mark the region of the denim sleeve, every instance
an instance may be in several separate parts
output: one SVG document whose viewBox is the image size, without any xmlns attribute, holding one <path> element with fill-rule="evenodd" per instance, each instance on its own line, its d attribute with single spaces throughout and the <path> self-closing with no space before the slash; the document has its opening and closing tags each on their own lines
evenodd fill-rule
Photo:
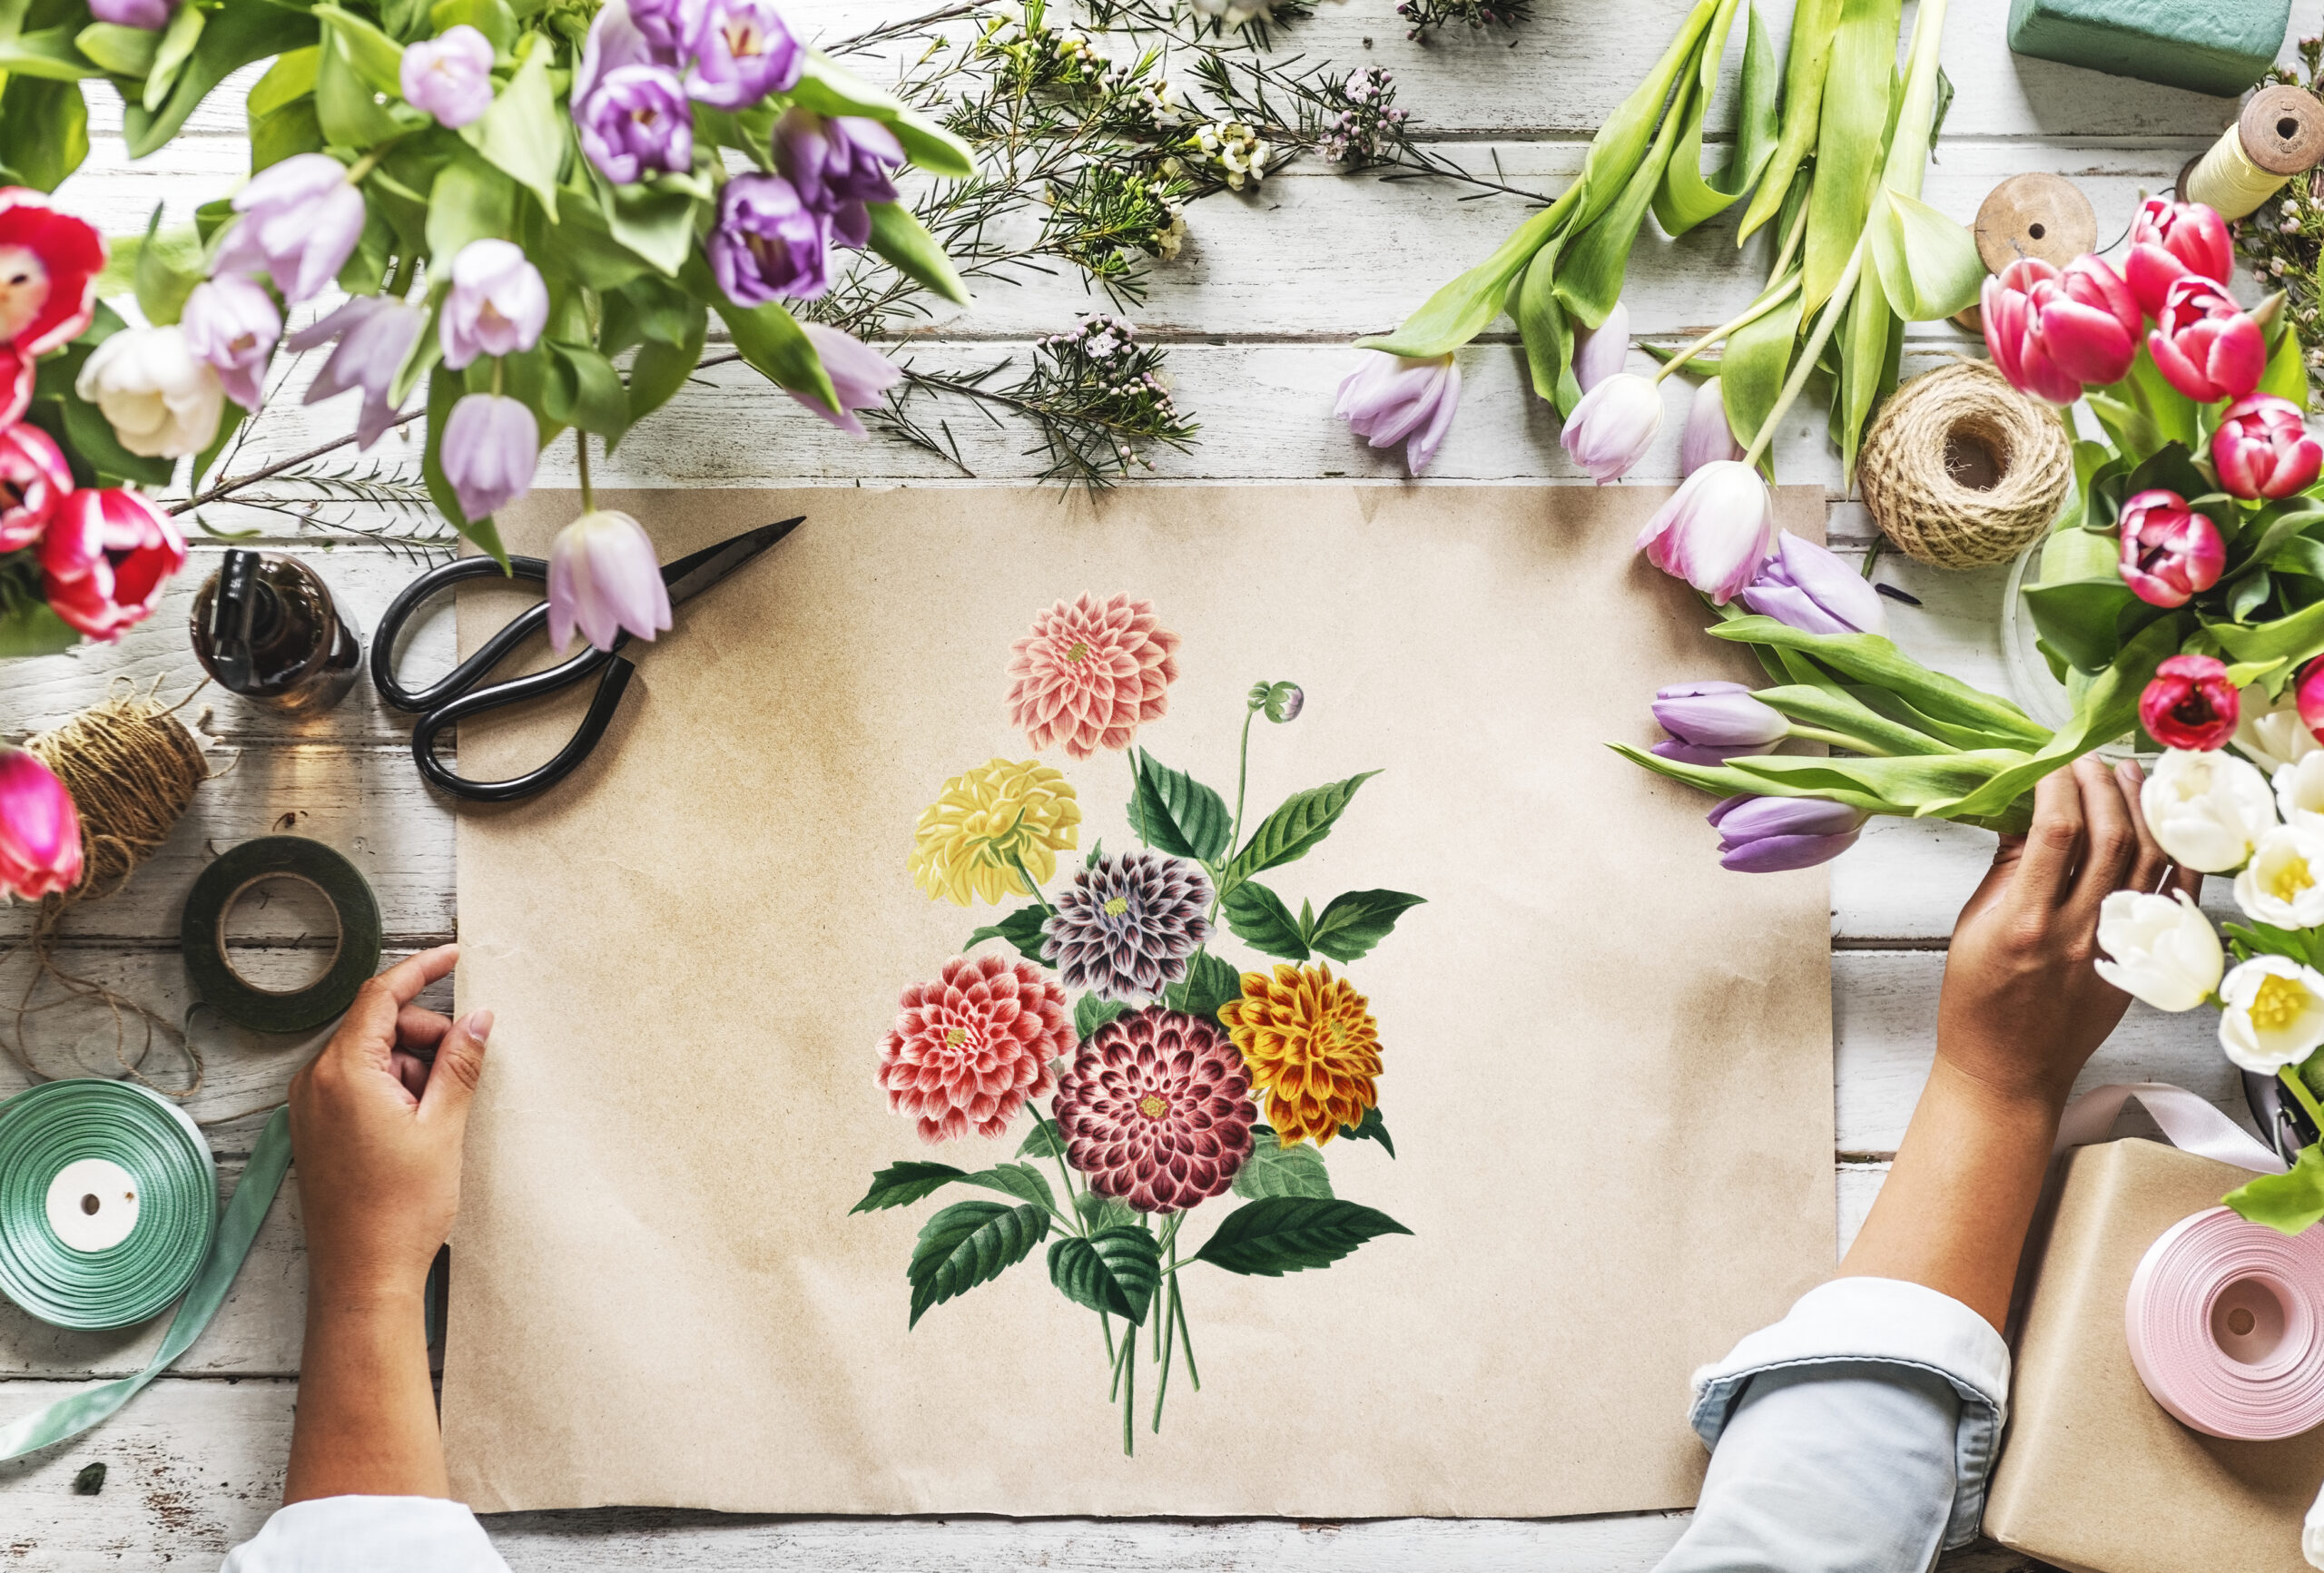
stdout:
<svg viewBox="0 0 2324 1573">
<path fill-rule="evenodd" d="M 2009 1364 L 2007 1349 L 1991 1325 L 1959 1302 L 1922 1285 L 1884 1279 L 1842 1277 L 1805 1294 L 1783 1321 L 1745 1338 L 1725 1360 L 1695 1373 L 1692 1422 L 1713 1453 L 1694 1519 L 1657 1573 L 1924 1573 L 1943 1550 L 1974 1540 L 2005 1418 Z"/>
<path fill-rule="evenodd" d="M 279 1509 L 252 1539 L 229 1552 L 220 1573 L 509 1573 L 472 1512 L 459 1502 L 417 1497 L 341 1496 L 305 1500 Z"/>
</svg>

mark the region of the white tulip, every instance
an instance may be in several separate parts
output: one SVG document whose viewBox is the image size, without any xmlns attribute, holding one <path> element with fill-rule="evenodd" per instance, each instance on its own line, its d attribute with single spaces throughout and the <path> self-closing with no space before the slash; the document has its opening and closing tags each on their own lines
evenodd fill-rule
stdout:
<svg viewBox="0 0 2324 1573">
<path fill-rule="evenodd" d="M 123 448 L 139 457 L 172 458 L 202 452 L 215 438 L 225 394 L 217 370 L 192 354 L 179 326 L 118 330 L 98 346 L 83 367 L 74 385 L 78 397 L 100 408 Z"/>
<path fill-rule="evenodd" d="M 2285 929 L 2298 929 L 2324 925 L 2324 828 L 2309 825 L 2284 825 L 2268 831 L 2258 839 L 2250 863 L 2234 881 L 2234 895 L 2239 907 L 2255 921 Z"/>
<path fill-rule="evenodd" d="M 2215 873 L 2231 872 L 2247 861 L 2259 837 L 2276 824 L 2275 803 L 2267 781 L 2252 764 L 2222 752 L 2174 750 L 2163 753 L 2142 790 L 2142 812 L 2161 848 L 2183 868 Z"/>
<path fill-rule="evenodd" d="M 2294 693 L 2290 689 L 2271 707 L 2263 688 L 2254 685 L 2242 691 L 2239 723 L 2232 740 L 2235 746 L 2271 775 L 2287 764 L 2293 764 L 2323 747 L 2299 716 Z"/>
<path fill-rule="evenodd" d="M 2229 1058 L 2241 1068 L 2266 1076 L 2305 1060 L 2324 1044 L 2324 975 L 2280 955 L 2258 955 L 2228 972 L 2218 991 L 2223 1006 L 2219 1037 Z"/>
<path fill-rule="evenodd" d="M 2109 894 L 2102 904 L 2097 939 L 2109 959 L 2096 961 L 2095 969 L 2109 983 L 2157 1009 L 2176 1012 L 2194 1008 L 2219 988 L 2224 966 L 2223 949 L 2209 920 L 2183 890 L 2171 892 L 2176 898 L 2124 890 Z"/>
<path fill-rule="evenodd" d="M 2324 750 L 2311 750 L 2295 761 L 2276 767 L 2271 777 L 2280 812 L 2285 824 L 2303 824 L 2324 830 Z"/>
</svg>

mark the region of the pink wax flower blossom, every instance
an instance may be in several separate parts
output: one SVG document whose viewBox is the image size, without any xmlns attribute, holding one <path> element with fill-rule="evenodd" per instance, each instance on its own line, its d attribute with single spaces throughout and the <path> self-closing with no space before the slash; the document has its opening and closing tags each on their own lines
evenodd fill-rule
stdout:
<svg viewBox="0 0 2324 1573">
<path fill-rule="evenodd" d="M 1126 749 L 1140 725 L 1159 719 L 1167 713 L 1168 686 L 1179 674 L 1175 654 L 1182 640 L 1161 626 L 1151 603 L 1119 594 L 1102 601 L 1087 592 L 1069 605 L 1061 600 L 1037 616 L 1031 632 L 1012 645 L 1008 701 L 1011 724 L 1025 732 L 1036 753 L 1060 743 L 1071 759 L 1088 759 L 1097 749 Z"/>
<path fill-rule="evenodd" d="M 0 893 L 31 900 L 71 890 L 82 880 L 83 856 L 79 819 L 69 791 L 45 762 L 27 749 L 0 743 Z"/>
<path fill-rule="evenodd" d="M 628 185 L 653 172 L 683 172 L 691 169 L 694 157 L 693 117 L 680 77 L 670 68 L 650 63 L 624 65 L 606 72 L 586 98 L 576 96 L 572 110 L 583 149 L 597 170 L 616 185 Z"/>
<path fill-rule="evenodd" d="M 1724 407 L 1722 379 L 1715 376 L 1705 380 L 1696 390 L 1681 440 L 1681 477 L 1716 460 L 1741 460 L 1746 450 L 1735 438 Z"/>
<path fill-rule="evenodd" d="M 2245 398 L 2255 390 L 2265 369 L 2267 356 L 2264 336 L 2256 321 L 2240 309 L 2219 283 L 2191 272 L 2175 280 L 2169 288 L 2146 345 L 2157 369 L 2174 389 L 2200 404 Z"/>
<path fill-rule="evenodd" d="M 1720 831 L 1721 866 L 1731 870 L 1751 872 L 1782 871 L 1811 867 L 1829 860 L 1854 845 L 1868 815 L 1843 804 L 1815 798 L 1741 795 L 1724 800 L 1710 811 L 1707 821 Z"/>
<path fill-rule="evenodd" d="M 96 279 L 107 261 L 103 236 L 85 221 L 52 206 L 46 194 L 24 187 L 0 187 L 0 346 L 13 347 L 24 364 L 70 341 L 88 327 L 94 309 Z"/>
<path fill-rule="evenodd" d="M 887 1093 L 891 1112 L 916 1119 L 919 1136 L 931 1145 L 970 1134 L 998 1139 L 1029 1099 L 1048 1096 L 1057 1086 L 1050 1062 L 1071 1051 L 1075 1038 L 1063 989 L 1026 963 L 989 956 L 953 958 L 945 963 L 939 981 L 910 985 L 901 992 L 896 1020 L 880 1045 L 875 1085 Z"/>
<path fill-rule="evenodd" d="M 461 398 L 453 407 L 439 439 L 439 463 L 464 516 L 470 520 L 485 517 L 529 492 L 537 459 L 540 433 L 531 410 L 518 399 L 486 393 L 470 393 Z"/>
<path fill-rule="evenodd" d="M 2181 654 L 2163 660 L 2141 696 L 2140 719 L 2149 734 L 2166 748 L 2206 752 L 2221 748 L 2234 736 L 2240 714 L 2240 694 L 2228 678 L 2228 667 L 2215 657 Z"/>
<path fill-rule="evenodd" d="M 831 278 L 828 249 L 831 237 L 831 215 L 806 207 L 791 183 L 781 175 L 744 174 L 729 179 L 722 192 L 717 220 L 705 246 L 714 274 L 724 293 L 739 306 L 752 307 L 788 298 L 812 300 L 828 292 Z"/>
<path fill-rule="evenodd" d="M 1619 300 L 1598 329 L 1579 328 L 1576 331 L 1573 367 L 1576 380 L 1585 394 L 1610 377 L 1623 371 L 1630 346 L 1630 316 L 1626 304 Z"/>
<path fill-rule="evenodd" d="M 2157 488 L 2136 494 L 2124 501 L 2118 521 L 2121 539 L 2120 575 L 2139 598 L 2156 606 L 2177 607 L 2217 583 L 2224 568 L 2225 546 L 2215 523 L 2205 515 L 2191 511 L 2184 498 L 2175 492 Z"/>
<path fill-rule="evenodd" d="M 1147 1214 L 1177 1213 L 1227 1191 L 1255 1147 L 1252 1127 L 1258 1115 L 1244 1056 L 1218 1026 L 1192 1015 L 1151 1007 L 1116 1018 L 1079 1045 L 1053 1106 L 1069 1166 L 1088 1176 L 1091 1190 Z"/>
<path fill-rule="evenodd" d="M 348 169 L 326 152 L 298 153 L 260 172 L 231 198 L 231 206 L 240 217 L 229 231 L 216 259 L 214 272 L 269 277 L 287 302 L 296 305 L 312 298 L 333 281 L 359 241 L 369 215 L 360 192 L 348 180 Z"/>
<path fill-rule="evenodd" d="M 1404 444 L 1407 470 L 1416 477 L 1433 459 L 1457 411 L 1462 379 L 1452 354 L 1426 359 L 1410 359 L 1366 350 L 1363 361 L 1340 383 L 1334 412 L 1376 449 Z"/>
<path fill-rule="evenodd" d="M 357 427 L 358 448 L 368 449 L 393 425 L 397 412 L 390 397 L 393 380 L 425 325 L 427 311 L 388 296 L 360 296 L 350 299 L 325 318 L 290 336 L 287 347 L 299 354 L 336 339 L 334 350 L 308 388 L 302 402 L 310 406 L 350 389 L 360 389 L 362 396 Z"/>
<path fill-rule="evenodd" d="M 2226 224 L 2218 211 L 2201 203 L 2174 203 L 2160 197 L 2145 200 L 2129 231 L 2131 247 L 2124 268 L 2125 280 L 2147 316 L 2160 317 L 2171 285 L 2190 272 L 2224 285 L 2231 280 L 2233 245 Z"/>
<path fill-rule="evenodd" d="M 794 400 L 835 427 L 862 441 L 869 433 L 853 411 L 880 406 L 886 389 L 901 379 L 903 372 L 885 357 L 842 330 L 819 323 L 804 321 L 800 325 L 814 348 L 840 398 L 841 408 L 836 412 L 805 393 L 785 389 Z"/>
<path fill-rule="evenodd" d="M 1716 460 L 1699 468 L 1653 516 L 1635 544 L 1656 567 L 1684 580 L 1722 605 L 1751 583 L 1774 547 L 1775 528 L 1771 496 L 1762 477 L 1740 461 Z"/>
<path fill-rule="evenodd" d="M 1865 577 L 1827 548 L 1787 532 L 1778 536 L 1776 555 L 1763 564 L 1757 576 L 1739 596 L 1753 612 L 1772 617 L 1791 627 L 1813 634 L 1885 633 L 1886 614 L 1881 595 Z"/>
<path fill-rule="evenodd" d="M 2324 467 L 2324 447 L 2308 431 L 2305 418 L 2297 404 L 2274 395 L 2252 394 L 2227 408 L 2211 437 L 2210 454 L 2223 490 L 2246 500 L 2280 499 L 2307 489 Z"/>
<path fill-rule="evenodd" d="M 2101 259 L 2084 254 L 2062 270 L 2038 259 L 2022 258 L 1983 284 L 1982 309 L 1984 334 L 1994 362 L 2015 388 L 2061 406 L 2078 399 L 2084 386 L 2111 384 L 2126 376 L 2135 358 L 2143 315 L 2128 285 Z"/>
<path fill-rule="evenodd" d="M 528 351 L 539 341 L 550 305 L 545 280 L 520 247 L 504 239 L 486 238 L 468 241 L 455 257 L 450 271 L 451 286 L 438 319 L 444 366 L 456 370 L 467 367 L 481 355 L 498 357 Z"/>
<path fill-rule="evenodd" d="M 1642 376 L 1620 371 L 1605 378 L 1585 395 L 1564 422 L 1561 440 L 1569 457 L 1600 486 L 1625 476 L 1642 457 L 1659 434 L 1664 417 L 1662 398 L 1655 383 Z"/>
<path fill-rule="evenodd" d="M 215 369 L 227 396 L 246 410 L 255 412 L 261 402 L 263 376 L 282 328 L 281 317 L 267 290 L 247 278 L 222 274 L 196 286 L 185 302 L 180 320 L 189 352 Z"/>
<path fill-rule="evenodd" d="M 59 499 L 52 508 L 41 544 L 44 591 L 54 612 L 71 627 L 93 638 L 110 641 L 153 613 L 167 579 L 183 565 L 187 548 L 173 521 L 141 492 L 127 488 L 74 491 Z"/>
<path fill-rule="evenodd" d="M 477 27 L 460 23 L 432 38 L 414 42 L 404 48 L 398 76 L 404 99 L 448 128 L 459 128 L 480 119 L 492 106 L 494 49 L 489 40 Z"/>
<path fill-rule="evenodd" d="M 787 92 L 799 79 L 806 54 L 771 0 L 699 0 L 696 18 L 687 42 L 693 59 L 685 82 L 691 98 L 724 109 L 744 109 L 758 103 L 770 93 Z"/>
<path fill-rule="evenodd" d="M 75 488 L 67 461 L 57 446 L 44 430 L 27 422 L 0 428 L 0 554 L 20 550 L 38 541 L 55 503 Z"/>
<path fill-rule="evenodd" d="M 586 513 L 563 528 L 552 542 L 547 561 L 548 634 L 560 656 L 569 648 L 576 627 L 596 649 L 610 650 L 623 631 L 649 642 L 672 624 L 671 605 L 654 544 L 635 516 L 614 509 Z"/>
<path fill-rule="evenodd" d="M 833 234 L 841 244 L 860 250 L 867 244 L 871 229 L 867 203 L 897 202 L 899 195 L 891 173 L 905 162 L 905 152 L 892 131 L 878 121 L 859 117 L 827 117 L 793 105 L 776 122 L 772 145 L 779 172 L 791 181 L 805 205 L 832 214 Z"/>
<path fill-rule="evenodd" d="M 174 0 L 90 0 L 89 9 L 94 21 L 149 32 L 160 32 L 166 28 L 173 17 L 176 7 Z"/>
</svg>

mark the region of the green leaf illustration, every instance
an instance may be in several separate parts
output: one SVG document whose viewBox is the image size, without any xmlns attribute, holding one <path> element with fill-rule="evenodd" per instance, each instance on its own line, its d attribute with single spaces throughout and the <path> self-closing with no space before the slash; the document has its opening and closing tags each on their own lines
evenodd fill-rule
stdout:
<svg viewBox="0 0 2324 1573">
<path fill-rule="evenodd" d="M 1207 951 L 1199 953 L 1187 978 L 1166 989 L 1162 1001 L 1167 1008 L 1216 1022 L 1219 1008 L 1241 996 L 1241 974 L 1235 967 Z"/>
<path fill-rule="evenodd" d="M 1424 902 L 1424 898 L 1391 890 L 1376 890 L 1345 893 L 1331 901 L 1313 925 L 1308 939 L 1315 951 L 1343 963 L 1351 963 L 1369 953 L 1393 929 L 1398 917 L 1412 907 Z"/>
<path fill-rule="evenodd" d="M 897 1163 L 877 1172 L 865 1196 L 850 1212 L 862 1213 L 907 1205 L 921 1199 L 948 1184 L 966 1177 L 965 1172 L 950 1165 L 935 1162 L 910 1161 Z"/>
<path fill-rule="evenodd" d="M 1342 1126 L 1339 1134 L 1343 1138 L 1375 1141 L 1383 1146 L 1393 1160 L 1395 1155 L 1394 1145 L 1377 1106 L 1367 1110 L 1359 1125 Z"/>
<path fill-rule="evenodd" d="M 1081 1218 L 1085 1228 L 1093 1234 L 1108 1229 L 1137 1226 L 1140 1215 L 1125 1202 L 1086 1191 L 1075 1196 L 1076 1211 Z"/>
<path fill-rule="evenodd" d="M 1052 1283 L 1071 1301 L 1119 1317 L 1141 1325 L 1160 1283 L 1160 1261 L 1157 1242 L 1141 1227 L 1128 1226 L 1103 1229 L 1088 1239 L 1068 1236 L 1051 1245 L 1048 1261 Z"/>
<path fill-rule="evenodd" d="M 1240 1274 L 1278 1276 L 1287 1272 L 1325 1267 L 1347 1255 L 1367 1240 L 1387 1234 L 1411 1234 L 1410 1230 L 1376 1210 L 1344 1200 L 1275 1196 L 1251 1201 L 1227 1216 L 1194 1258 Z"/>
<path fill-rule="evenodd" d="M 2258 1176 L 2221 1198 L 2223 1204 L 2246 1219 L 2290 1235 L 2299 1234 L 2324 1218 L 2324 1147 L 2313 1145 L 2301 1149 L 2292 1168 L 2287 1174 Z"/>
<path fill-rule="evenodd" d="M 1284 1197 L 1330 1198 L 1333 1194 L 1324 1158 L 1316 1148 L 1304 1142 L 1285 1148 L 1273 1130 L 1263 1126 L 1254 1129 L 1255 1150 L 1233 1181 L 1234 1194 L 1248 1199 Z"/>
<path fill-rule="evenodd" d="M 1119 1001 L 1104 999 L 1094 994 L 1085 994 L 1078 1001 L 1075 1009 L 1075 1027 L 1077 1038 L 1086 1040 L 1105 1025 L 1127 1012 L 1128 1006 Z"/>
<path fill-rule="evenodd" d="M 921 1231 L 906 1273 L 912 1290 L 910 1325 L 915 1325 L 927 1310 L 993 1278 L 1027 1256 L 1049 1233 L 1049 1214 L 1040 1207 L 1029 1204 L 1012 1207 L 991 1202 L 973 1201 L 954 1204 L 935 1214 Z"/>
<path fill-rule="evenodd" d="M 995 938 L 1006 939 L 1026 959 L 1040 966 L 1053 965 L 1042 955 L 1046 939 L 1040 930 L 1049 915 L 1046 909 L 1038 906 L 1027 906 L 1009 913 L 997 924 L 979 928 L 969 936 L 964 949 Z"/>
<path fill-rule="evenodd" d="M 1029 1165 L 1009 1163 L 964 1176 L 962 1182 L 1000 1191 L 1049 1211 L 1055 1208 L 1053 1193 L 1042 1175 Z"/>
<path fill-rule="evenodd" d="M 1028 1134 L 1015 1155 L 1019 1157 L 1048 1158 L 1059 1155 L 1062 1151 L 1055 1126 L 1045 1121 L 1040 1121 Z"/>
<path fill-rule="evenodd" d="M 1274 891 L 1252 880 L 1234 885 L 1222 899 L 1220 910 L 1231 930 L 1244 942 L 1267 955 L 1295 962 L 1306 959 L 1311 950 L 1303 937 L 1303 926 Z"/>
<path fill-rule="evenodd" d="M 1230 888 L 1261 871 L 1301 858 L 1325 837 L 1361 784 L 1379 772 L 1365 772 L 1344 781 L 1296 793 L 1274 811 L 1236 853 L 1226 871 L 1221 883 Z"/>
<path fill-rule="evenodd" d="M 1226 853 L 1232 832 L 1232 819 L 1221 795 L 1185 773 L 1167 768 L 1141 749 L 1135 757 L 1136 790 L 1127 810 L 1132 826 L 1147 844 L 1167 854 L 1214 863 Z"/>
</svg>

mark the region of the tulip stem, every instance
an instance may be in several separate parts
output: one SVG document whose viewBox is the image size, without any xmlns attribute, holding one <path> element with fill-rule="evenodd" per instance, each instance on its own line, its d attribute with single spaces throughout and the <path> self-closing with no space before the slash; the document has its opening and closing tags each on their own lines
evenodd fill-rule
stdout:
<svg viewBox="0 0 2324 1573">
<path fill-rule="evenodd" d="M 1748 467 L 1756 467 L 1768 448 L 1782 419 L 1800 394 L 1850 303 L 1862 270 L 1867 237 L 1860 237 L 1806 345 L 1802 349 L 1775 405 L 1761 424 L 1741 462 Z"/>
<path fill-rule="evenodd" d="M 1804 741 L 1822 742 L 1829 746 L 1841 748 L 1854 753 L 1873 757 L 1886 757 L 1886 752 L 1861 740 L 1839 732 L 1827 729 L 1795 725 L 1790 730 L 1788 736 Z"/>
<path fill-rule="evenodd" d="M 1777 289 L 1763 296 L 1742 314 L 1691 342 L 1656 371 L 1651 380 L 1657 384 L 1679 369 L 1698 354 L 1775 310 L 1798 290 L 1804 275 L 1795 273 Z"/>
<path fill-rule="evenodd" d="M 2285 1066 L 2278 1071 L 2279 1077 L 2290 1091 L 2319 1131 L 2324 1131 L 2324 1109 L 2308 1088 L 2293 1066 Z"/>
<path fill-rule="evenodd" d="M 594 497 L 586 431 L 576 426 L 576 432 L 579 486 L 584 514 L 594 512 Z"/>
</svg>

